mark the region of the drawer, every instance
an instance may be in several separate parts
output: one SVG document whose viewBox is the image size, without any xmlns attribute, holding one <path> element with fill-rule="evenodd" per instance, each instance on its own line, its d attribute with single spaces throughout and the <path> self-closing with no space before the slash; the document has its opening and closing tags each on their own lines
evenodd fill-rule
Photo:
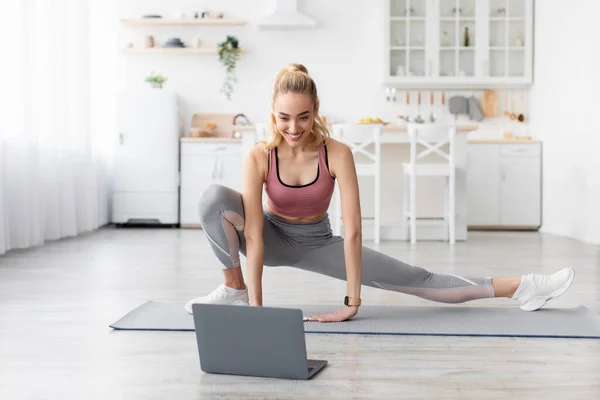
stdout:
<svg viewBox="0 0 600 400">
<path fill-rule="evenodd" d="M 181 155 L 202 155 L 219 156 L 224 155 L 241 156 L 241 150 L 242 146 L 241 143 L 211 142 L 210 143 L 204 142 L 181 142 Z"/>
<path fill-rule="evenodd" d="M 501 144 L 501 156 L 506 157 L 539 157 L 541 154 L 541 146 L 538 144 Z"/>
</svg>

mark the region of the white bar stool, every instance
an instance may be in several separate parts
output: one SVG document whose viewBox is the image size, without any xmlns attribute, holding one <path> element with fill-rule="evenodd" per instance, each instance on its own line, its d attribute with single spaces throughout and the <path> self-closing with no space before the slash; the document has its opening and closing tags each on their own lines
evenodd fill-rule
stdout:
<svg viewBox="0 0 600 400">
<path fill-rule="evenodd" d="M 412 244 L 416 243 L 416 176 L 446 176 L 446 187 L 444 203 L 444 218 L 446 237 L 450 244 L 455 244 L 455 218 L 455 151 L 454 140 L 457 130 L 456 125 L 428 124 L 408 124 L 408 132 L 410 140 L 410 163 L 403 163 L 404 184 L 403 189 L 404 194 L 403 211 L 404 218 L 408 218 L 410 222 L 410 240 Z M 446 162 L 442 163 L 425 163 L 418 161 L 433 153 L 439 155 Z M 448 152 L 443 151 L 444 145 L 448 145 Z M 425 148 L 421 151 L 417 149 L 420 145 Z M 406 185 L 406 178 L 410 180 Z"/>
<path fill-rule="evenodd" d="M 382 124 L 332 124 L 333 138 L 347 145 L 352 151 L 353 155 L 360 154 L 364 155 L 371 162 L 360 162 L 355 159 L 356 171 L 358 176 L 372 176 L 374 179 L 374 244 L 380 244 L 381 218 L 381 144 Z M 334 234 L 341 235 L 342 212 L 341 207 L 341 198 L 338 185 L 336 185 L 335 197 L 335 209 L 332 224 Z M 373 144 L 373 150 L 369 151 L 367 147 Z"/>
</svg>

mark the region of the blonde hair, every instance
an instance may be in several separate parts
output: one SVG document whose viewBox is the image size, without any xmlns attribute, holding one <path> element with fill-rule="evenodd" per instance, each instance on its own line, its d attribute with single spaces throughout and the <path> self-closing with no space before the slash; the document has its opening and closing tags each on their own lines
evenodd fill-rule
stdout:
<svg viewBox="0 0 600 400">
<path fill-rule="evenodd" d="M 274 103 L 278 95 L 290 93 L 301 94 L 306 94 L 310 96 L 314 106 L 315 116 L 312 128 L 310 134 L 310 141 L 315 144 L 318 145 L 330 137 L 327 127 L 318 114 L 319 99 L 315 82 L 309 75 L 306 67 L 300 64 L 288 64 L 278 72 L 274 80 L 271 101 L 271 108 L 274 109 Z M 277 130 L 275 115 L 271 112 L 269 123 L 271 131 L 271 137 L 266 143 L 267 150 L 277 147 L 283 139 L 282 133 Z"/>
</svg>

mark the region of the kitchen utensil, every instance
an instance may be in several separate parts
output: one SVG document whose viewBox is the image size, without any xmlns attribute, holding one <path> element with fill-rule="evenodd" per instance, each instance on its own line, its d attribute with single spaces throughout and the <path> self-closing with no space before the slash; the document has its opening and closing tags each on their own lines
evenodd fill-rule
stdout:
<svg viewBox="0 0 600 400">
<path fill-rule="evenodd" d="M 434 107 L 434 92 L 432 91 L 430 91 L 430 113 L 429 120 L 432 124 L 433 123 L 437 120 L 433 111 Z"/>
<path fill-rule="evenodd" d="M 421 91 L 419 91 L 418 94 L 418 114 L 416 118 L 415 116 L 414 122 L 417 123 L 423 123 L 426 121 L 421 117 L 420 113 L 421 107 Z"/>
<path fill-rule="evenodd" d="M 484 115 L 482 111 L 479 103 L 477 99 L 472 94 L 468 99 L 468 110 L 469 116 L 471 120 L 481 121 L 484 119 Z"/>
<path fill-rule="evenodd" d="M 405 115 L 400 114 L 396 117 L 403 120 L 406 122 L 411 122 L 411 120 L 409 116 L 410 93 L 407 89 L 405 96 Z"/>
<path fill-rule="evenodd" d="M 445 103 L 445 93 L 446 92 L 442 91 L 441 104 L 444 105 L 445 105 L 446 101 Z"/>
<path fill-rule="evenodd" d="M 410 93 L 407 89 L 406 96 L 406 112 L 405 121 L 407 122 L 411 122 L 410 113 Z"/>
<path fill-rule="evenodd" d="M 515 120 L 517 117 L 517 116 L 514 111 L 515 111 L 514 97 L 514 93 L 512 94 L 511 95 L 511 109 L 510 116 L 509 116 L 511 120 Z"/>
<path fill-rule="evenodd" d="M 487 90 L 483 92 L 482 101 L 483 99 L 483 115 L 488 118 L 495 118 L 498 116 L 497 113 L 498 106 L 497 101 L 497 92 L 493 90 Z"/>
<path fill-rule="evenodd" d="M 504 116 L 509 117 L 510 117 L 510 114 L 508 102 L 508 91 L 504 92 Z"/>
<path fill-rule="evenodd" d="M 524 122 L 524 104 L 523 93 L 521 90 L 520 95 L 520 112 L 517 117 L 518 121 L 523 122 Z"/>
<path fill-rule="evenodd" d="M 449 107 L 449 111 L 455 116 L 461 114 L 468 114 L 469 106 L 467 98 L 463 96 L 456 95 L 450 98 L 448 103 Z"/>
</svg>

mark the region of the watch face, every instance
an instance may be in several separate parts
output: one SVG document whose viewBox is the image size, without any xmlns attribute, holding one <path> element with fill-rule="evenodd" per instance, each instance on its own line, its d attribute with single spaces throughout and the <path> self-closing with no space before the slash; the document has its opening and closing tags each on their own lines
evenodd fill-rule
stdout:
<svg viewBox="0 0 600 400">
<path fill-rule="evenodd" d="M 349 302 L 349 297 L 347 296 L 345 296 L 344 301 L 344 305 L 348 306 Z"/>
</svg>

